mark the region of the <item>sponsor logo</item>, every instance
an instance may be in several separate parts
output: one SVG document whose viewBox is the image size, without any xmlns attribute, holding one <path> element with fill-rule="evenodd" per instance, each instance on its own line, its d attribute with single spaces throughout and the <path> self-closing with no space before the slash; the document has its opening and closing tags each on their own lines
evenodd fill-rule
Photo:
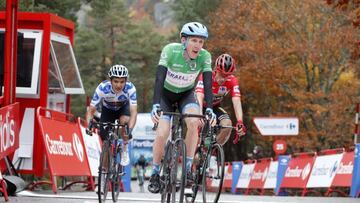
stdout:
<svg viewBox="0 0 360 203">
<path fill-rule="evenodd" d="M 239 170 L 240 166 L 239 164 L 235 164 L 234 166 L 234 170 Z"/>
<path fill-rule="evenodd" d="M 73 156 L 72 144 L 69 142 L 64 141 L 62 135 L 59 135 L 59 140 L 51 140 L 51 139 L 47 133 L 46 135 L 46 146 L 48 150 L 48 152 L 52 155 L 71 156 Z"/>
<path fill-rule="evenodd" d="M 147 140 L 143 141 L 140 141 L 134 140 L 132 144 L 133 144 L 133 147 L 138 147 L 140 148 L 145 147 L 149 148 L 153 146 L 153 142 Z"/>
<path fill-rule="evenodd" d="M 351 161 L 347 164 L 343 164 L 343 162 L 340 162 L 339 167 L 336 173 L 339 174 L 352 174 L 353 170 L 353 166 L 354 167 L 352 162 Z"/>
<path fill-rule="evenodd" d="M 289 161 L 288 160 L 284 158 L 285 159 L 281 159 L 280 162 L 284 164 L 285 164 Z"/>
<path fill-rule="evenodd" d="M 84 158 L 84 152 L 83 147 L 78 135 L 75 132 L 73 135 L 73 148 L 77 157 L 80 161 L 81 162 L 83 162 Z"/>
<path fill-rule="evenodd" d="M 292 169 L 291 168 L 287 168 L 286 172 L 285 173 L 285 177 L 300 177 L 302 170 L 303 169 L 299 169 L 297 165 L 296 168 Z"/>
<path fill-rule="evenodd" d="M 183 66 L 182 64 L 173 64 L 173 67 L 180 68 L 184 67 Z"/>
<path fill-rule="evenodd" d="M 12 119 L 10 119 L 10 113 L 8 110 L 5 115 L 5 118 L 3 118 L 3 114 L 0 114 L 0 152 L 4 152 L 5 151 L 14 145 L 15 141 L 15 121 Z"/>
<path fill-rule="evenodd" d="M 166 59 L 167 58 L 167 54 L 164 52 L 162 52 L 161 55 L 161 59 Z"/>
<path fill-rule="evenodd" d="M 210 65 L 211 65 L 211 59 L 207 59 L 206 61 L 205 59 L 205 64 Z"/>
<path fill-rule="evenodd" d="M 305 180 L 308 175 L 310 174 L 311 168 L 310 163 L 307 163 L 307 164 L 303 170 L 301 176 L 302 180 Z"/>
<path fill-rule="evenodd" d="M 291 130 L 296 128 L 296 125 L 294 123 L 290 123 L 287 127 Z"/>
<path fill-rule="evenodd" d="M 234 86 L 233 91 L 237 93 L 241 92 L 240 91 L 239 86 Z"/>
</svg>

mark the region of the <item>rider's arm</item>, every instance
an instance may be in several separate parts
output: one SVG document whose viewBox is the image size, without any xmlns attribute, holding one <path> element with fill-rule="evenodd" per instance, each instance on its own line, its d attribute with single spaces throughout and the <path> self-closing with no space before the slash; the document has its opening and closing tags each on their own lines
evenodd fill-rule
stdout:
<svg viewBox="0 0 360 203">
<path fill-rule="evenodd" d="M 153 104 L 160 104 L 160 100 L 164 86 L 164 83 L 167 72 L 167 68 L 165 66 L 159 65 L 156 74 L 156 79 L 155 83 L 154 90 Z"/>
<path fill-rule="evenodd" d="M 130 105 L 130 119 L 128 123 L 128 125 L 129 129 L 133 129 L 136 123 L 137 113 L 137 105 Z"/>
<path fill-rule="evenodd" d="M 204 97 L 204 93 L 198 92 L 196 92 L 196 96 L 199 103 L 199 106 L 202 113 L 203 105 Z"/>
<path fill-rule="evenodd" d="M 212 90 L 212 72 L 210 71 L 205 71 L 207 72 L 203 72 L 203 77 L 204 91 L 205 101 L 207 105 L 207 108 L 212 108 L 213 95 Z"/>
<path fill-rule="evenodd" d="M 233 109 L 234 107 L 235 115 L 237 120 L 243 120 L 243 112 L 242 108 L 241 99 L 240 97 L 232 97 Z"/>
<path fill-rule="evenodd" d="M 93 118 L 96 111 L 96 107 L 91 105 L 90 105 L 87 111 L 86 116 L 86 121 L 89 123 L 92 118 Z"/>
<path fill-rule="evenodd" d="M 202 112 L 204 100 L 204 89 L 202 75 L 200 75 L 198 81 L 197 85 L 195 90 L 197 99 L 200 107 L 201 112 Z"/>
</svg>

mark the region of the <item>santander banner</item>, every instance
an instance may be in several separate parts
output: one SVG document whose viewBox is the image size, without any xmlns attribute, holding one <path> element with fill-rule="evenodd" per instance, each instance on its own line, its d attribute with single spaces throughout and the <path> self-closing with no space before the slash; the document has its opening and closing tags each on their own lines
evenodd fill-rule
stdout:
<svg viewBox="0 0 360 203">
<path fill-rule="evenodd" d="M 333 180 L 336 174 L 336 172 L 339 167 L 343 155 L 342 153 L 340 154 L 327 155 L 317 156 L 313 167 L 307 184 L 307 188 L 314 188 L 323 187 L 325 188 L 330 187 Z"/>
<path fill-rule="evenodd" d="M 267 175 L 264 185 L 264 189 L 272 189 L 276 188 L 277 175 L 278 169 L 278 161 L 271 161 Z"/>
<path fill-rule="evenodd" d="M 284 178 L 281 185 L 281 188 L 305 188 L 307 182 L 309 178 L 314 161 L 314 157 L 312 156 L 306 156 L 300 155 L 291 159 L 285 172 Z"/>
<path fill-rule="evenodd" d="M 19 103 L 16 103 L 0 108 L 0 159 L 4 158 L 4 157 L 13 152 L 19 147 L 19 131 L 20 127 L 19 110 Z"/>
<path fill-rule="evenodd" d="M 90 172 L 85 151 L 83 142 L 81 138 L 81 133 L 79 130 L 77 123 L 66 122 L 62 121 L 53 120 L 42 116 L 39 117 L 40 125 L 45 145 L 46 153 L 52 175 L 75 176 L 89 176 Z"/>
<path fill-rule="evenodd" d="M 331 185 L 333 187 L 350 187 L 351 185 L 352 176 L 354 165 L 354 151 L 349 151 L 351 152 L 345 152 L 343 155 L 343 157 L 336 171 L 336 173 Z"/>
<path fill-rule="evenodd" d="M 253 172 L 254 166 L 255 168 L 255 163 L 251 163 L 249 164 L 244 164 L 242 167 L 241 171 L 237 184 L 236 188 L 247 189 Z"/>
<path fill-rule="evenodd" d="M 264 185 L 267 175 L 269 171 L 269 167 L 270 165 L 271 159 L 261 159 L 257 161 L 253 170 L 252 176 L 251 176 L 248 188 L 255 189 L 262 189 Z"/>
</svg>

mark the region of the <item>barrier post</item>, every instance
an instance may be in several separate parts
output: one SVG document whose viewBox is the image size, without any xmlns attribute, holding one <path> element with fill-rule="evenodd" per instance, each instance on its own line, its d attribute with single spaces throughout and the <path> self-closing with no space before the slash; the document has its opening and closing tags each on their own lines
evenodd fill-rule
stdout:
<svg viewBox="0 0 360 203">
<path fill-rule="evenodd" d="M 232 162 L 232 167 L 233 165 L 232 172 L 232 193 L 235 194 L 236 192 L 236 188 L 237 184 L 241 171 L 243 163 L 244 162 Z"/>
<path fill-rule="evenodd" d="M 359 114 L 360 108 L 360 104 L 359 102 L 356 106 L 355 121 L 354 137 L 354 144 L 356 145 L 358 142 L 359 126 Z"/>
<path fill-rule="evenodd" d="M 354 155 L 354 164 L 353 171 L 352 182 L 350 192 L 350 196 L 352 197 L 356 197 L 359 195 L 360 191 L 360 144 L 356 144 L 355 146 Z"/>
</svg>

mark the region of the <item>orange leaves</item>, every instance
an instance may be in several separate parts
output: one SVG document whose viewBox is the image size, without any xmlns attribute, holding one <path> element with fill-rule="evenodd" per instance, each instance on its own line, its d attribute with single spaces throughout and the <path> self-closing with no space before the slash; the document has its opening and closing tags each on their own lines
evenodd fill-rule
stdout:
<svg viewBox="0 0 360 203">
<path fill-rule="evenodd" d="M 207 45 L 210 51 L 217 53 L 227 52 L 239 61 L 237 76 L 240 82 L 242 95 L 247 117 L 275 115 L 298 116 L 301 124 L 299 137 L 292 139 L 295 147 L 313 149 L 320 147 L 332 147 L 352 142 L 348 136 L 340 141 L 339 136 L 352 134 L 350 125 L 354 115 L 351 109 L 360 88 L 359 78 L 354 74 L 358 68 L 359 60 L 351 58 L 355 49 L 354 42 L 360 42 L 360 30 L 355 28 L 352 24 L 350 13 L 327 6 L 325 1 L 301 0 L 276 0 L 272 1 L 260 0 L 224 0 L 211 19 L 210 31 L 211 37 Z"/>
</svg>

